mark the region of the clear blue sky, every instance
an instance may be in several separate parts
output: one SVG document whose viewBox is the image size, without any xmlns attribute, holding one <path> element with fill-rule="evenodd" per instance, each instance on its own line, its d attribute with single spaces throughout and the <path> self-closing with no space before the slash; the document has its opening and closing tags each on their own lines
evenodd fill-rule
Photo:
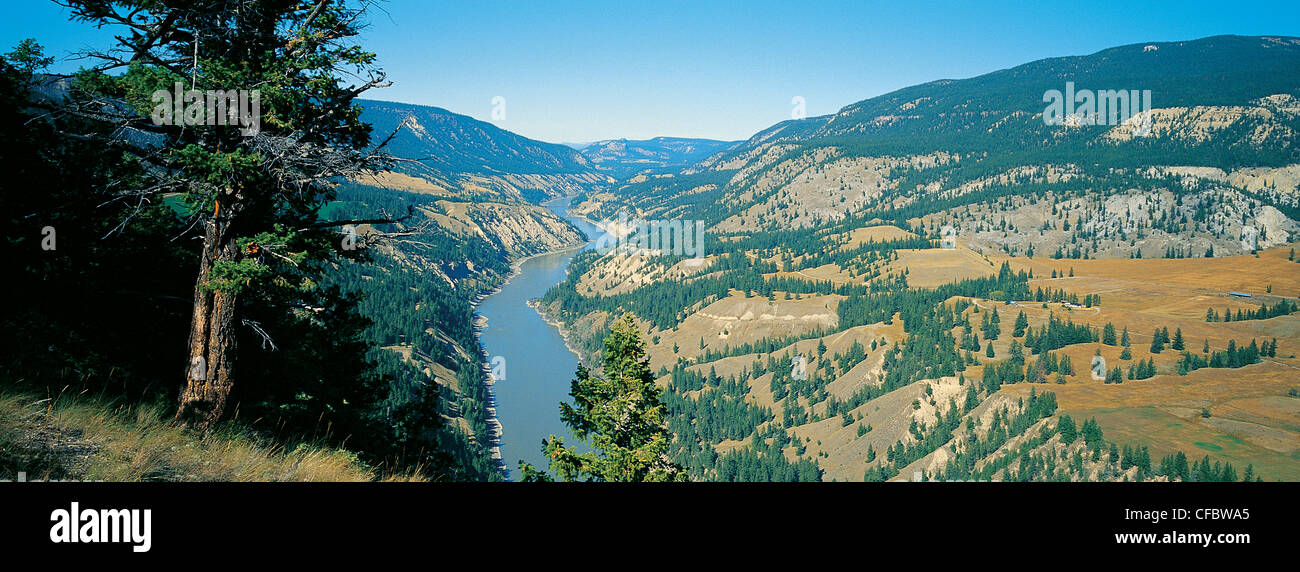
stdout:
<svg viewBox="0 0 1300 572">
<path fill-rule="evenodd" d="M 494 96 L 505 97 L 505 119 L 495 124 L 529 137 L 556 142 L 581 142 L 622 137 L 642 139 L 660 135 L 741 139 L 790 116 L 792 97 L 803 96 L 808 116 L 831 113 L 850 103 L 929 80 L 968 77 L 1046 57 L 1087 54 L 1112 46 L 1142 42 L 1185 40 L 1220 34 L 1300 36 L 1300 1 L 976 2 L 842 2 L 786 1 L 714 2 L 702 1 L 518 2 L 390 0 L 371 16 L 364 44 L 379 55 L 395 86 L 368 94 L 372 98 L 438 106 L 490 121 Z M 24 37 L 36 37 L 59 59 L 78 49 L 105 47 L 111 35 L 66 21 L 66 12 L 51 2 L 30 0 L 11 5 L 0 25 L 0 43 L 5 50 Z M 60 61 L 55 71 L 75 71 L 78 62 Z"/>
</svg>

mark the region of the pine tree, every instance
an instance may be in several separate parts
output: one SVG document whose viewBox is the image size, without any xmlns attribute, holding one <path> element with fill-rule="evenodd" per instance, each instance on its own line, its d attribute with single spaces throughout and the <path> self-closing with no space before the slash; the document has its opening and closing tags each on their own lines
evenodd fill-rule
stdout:
<svg viewBox="0 0 1300 572">
<path fill-rule="evenodd" d="M 1110 371 L 1106 379 L 1106 383 L 1122 383 L 1124 375 L 1123 370 L 1117 365 Z"/>
<path fill-rule="evenodd" d="M 1164 348 L 1164 341 L 1160 329 L 1157 328 L 1154 333 L 1152 342 L 1150 348 L 1151 353 L 1158 354 L 1162 352 Z"/>
<path fill-rule="evenodd" d="M 686 471 L 670 461 L 667 453 L 672 436 L 665 424 L 666 406 L 661 397 L 661 391 L 655 384 L 638 330 L 629 314 L 614 324 L 604 343 L 602 378 L 580 364 L 570 390 L 573 403 L 561 403 L 561 418 L 577 438 L 590 446 L 594 451 L 581 453 L 564 445 L 560 437 L 552 435 L 543 444 L 543 452 L 550 460 L 550 470 L 561 480 L 626 482 L 643 481 L 686 481 Z M 522 461 L 520 467 L 526 480 L 548 480 L 548 476 Z"/>
<path fill-rule="evenodd" d="M 1175 333 L 1172 340 L 1171 348 L 1174 350 L 1181 351 L 1185 349 L 1185 345 L 1182 333 L 1181 332 L 1181 328 L 1178 328 Z"/>
<path fill-rule="evenodd" d="M 1106 345 L 1116 346 L 1116 333 L 1115 328 L 1112 323 L 1108 322 L 1103 328 L 1102 343 Z"/>
<path fill-rule="evenodd" d="M 1060 420 L 1057 428 L 1063 444 L 1068 445 L 1072 444 L 1076 439 L 1078 435 L 1077 425 L 1070 415 L 1063 415 Z"/>
<path fill-rule="evenodd" d="M 339 223 L 324 220 L 319 210 L 336 196 L 332 181 L 361 175 L 388 163 L 382 153 L 371 153 L 370 126 L 361 121 L 356 98 L 368 89 L 388 85 L 375 66 L 376 57 L 357 44 L 365 11 L 342 2 L 275 2 L 253 5 L 247 2 L 104 2 L 100 0 L 66 0 L 72 18 L 98 27 L 126 25 L 131 31 L 115 36 L 115 49 L 92 56 L 123 72 L 115 76 L 102 75 L 82 85 L 108 100 L 121 102 L 124 111 L 184 83 L 199 94 L 209 90 L 257 89 L 261 108 L 242 120 L 259 120 L 255 137 L 230 125 L 204 129 L 186 125 L 195 106 L 186 107 L 185 118 L 175 118 L 166 104 L 154 107 L 155 123 L 148 113 L 111 115 L 119 130 L 151 134 L 147 149 L 114 148 L 124 162 L 140 163 L 148 177 L 127 188 L 141 205 L 161 199 L 161 191 L 174 192 L 176 201 L 192 211 L 200 245 L 196 254 L 184 379 L 175 419 L 184 425 L 206 430 L 221 418 L 238 378 L 237 340 L 260 302 L 279 299 L 283 314 L 319 305 L 318 275 L 340 255 L 336 246 Z M 359 76 L 360 86 L 346 85 Z"/>
</svg>

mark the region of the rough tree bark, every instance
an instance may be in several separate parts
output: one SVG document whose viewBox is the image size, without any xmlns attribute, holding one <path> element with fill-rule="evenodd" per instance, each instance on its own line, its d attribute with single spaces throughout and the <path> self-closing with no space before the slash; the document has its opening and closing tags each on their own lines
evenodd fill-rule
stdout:
<svg viewBox="0 0 1300 572">
<path fill-rule="evenodd" d="M 204 243 L 195 288 L 189 342 L 189 362 L 187 366 L 185 387 L 179 396 L 179 406 L 175 418 L 177 422 L 201 430 L 207 430 L 221 417 L 234 382 L 232 366 L 236 349 L 236 334 L 234 330 L 238 295 L 208 287 L 217 261 L 233 261 L 238 254 L 230 228 L 235 208 L 227 208 L 224 214 L 219 200 L 213 216 L 205 225 Z"/>
</svg>

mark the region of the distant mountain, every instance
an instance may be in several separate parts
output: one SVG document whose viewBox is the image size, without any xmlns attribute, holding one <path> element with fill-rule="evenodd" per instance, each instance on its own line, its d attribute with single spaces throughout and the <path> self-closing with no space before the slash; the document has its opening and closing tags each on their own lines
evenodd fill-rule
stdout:
<svg viewBox="0 0 1300 572">
<path fill-rule="evenodd" d="M 1045 59 L 967 79 L 931 81 L 848 105 L 835 114 L 778 123 L 677 173 L 647 181 L 628 181 L 583 207 L 597 217 L 622 208 L 705 220 L 718 233 L 813 227 L 834 222 L 852 226 L 874 217 L 897 221 L 991 204 L 1005 197 L 1034 195 L 1026 209 L 1041 207 L 1042 193 L 1086 192 L 1094 198 L 1122 194 L 1140 202 L 1177 179 L 1180 193 L 1195 193 L 1195 201 L 1182 200 L 1170 217 L 1191 217 L 1195 223 L 1145 247 L 1147 256 L 1163 252 L 1166 243 L 1203 251 L 1211 245 L 1228 246 L 1241 226 L 1265 227 L 1280 241 L 1300 215 L 1300 106 L 1300 38 L 1219 36 L 1190 41 L 1145 43 L 1111 48 L 1089 55 Z M 1081 93 L 1087 90 L 1098 104 L 1105 93 L 1150 93 L 1150 106 L 1130 105 L 1128 121 L 1088 122 L 1083 115 L 1066 110 L 1063 124 L 1049 124 L 1044 119 L 1052 91 Z M 1116 229 L 1089 235 L 1089 252 L 1099 256 L 1136 255 L 1130 236 Z M 1249 211 L 1251 221 L 1217 220 L 1226 209 L 1215 200 Z M 1128 209 L 1115 224 L 1142 225 Z M 1008 237 L 991 242 L 998 248 L 1016 249 Z M 1214 216 L 1199 215 L 1189 204 L 1199 204 Z M 1075 228 L 1065 240 L 1083 240 Z"/>
<path fill-rule="evenodd" d="M 665 172 L 688 166 L 713 154 L 728 149 L 738 143 L 708 139 L 657 137 L 649 140 L 634 140 L 620 139 L 595 142 L 581 146 L 581 154 L 597 168 L 619 179 L 624 179 L 636 174 Z"/>
<path fill-rule="evenodd" d="M 369 100 L 358 100 L 363 109 L 361 120 L 373 126 L 372 141 L 379 142 L 397 129 L 397 135 L 387 144 L 387 150 L 395 156 L 406 160 L 394 166 L 393 171 L 466 198 L 493 200 L 516 198 L 534 203 L 558 196 L 581 192 L 608 182 L 608 177 L 596 171 L 591 162 L 576 150 L 568 146 L 529 139 L 489 123 L 437 107 Z M 409 181 L 408 187 L 420 185 Z"/>
<path fill-rule="evenodd" d="M 1154 118 L 1168 121 L 1169 129 L 1156 128 L 1156 136 L 1139 142 L 1145 153 L 1131 155 L 1139 163 L 1183 153 L 1190 144 L 1216 155 L 1215 162 L 1226 167 L 1267 162 L 1280 163 L 1300 161 L 1300 147 L 1289 144 L 1298 126 L 1292 106 L 1284 101 L 1259 101 L 1273 95 L 1300 97 L 1300 38 L 1217 36 L 1192 41 L 1145 43 L 1111 48 L 1089 55 L 1045 59 L 967 79 L 928 82 L 851 104 L 832 115 L 782 122 L 762 131 L 711 161 L 715 164 L 768 145 L 842 146 L 857 154 L 1010 151 L 1061 157 L 1089 147 L 1119 144 L 1110 125 L 1094 125 L 1065 130 L 1043 123 L 1044 95 L 1049 90 L 1064 91 L 1069 81 L 1079 90 L 1151 90 L 1153 108 L 1174 110 Z M 1239 118 L 1231 109 L 1212 130 L 1198 129 L 1196 136 L 1180 130 L 1198 119 L 1181 115 L 1190 107 L 1267 107 L 1281 102 L 1281 113 L 1247 113 Z"/>
<path fill-rule="evenodd" d="M 1239 480 L 1235 469 L 1214 474 L 1218 463 L 1300 479 L 1294 457 L 1285 452 L 1251 458 L 1217 445 L 1189 472 L 1169 443 L 1193 443 L 1231 405 L 1195 411 L 1178 390 L 1157 397 L 1154 388 L 1218 385 L 1224 401 L 1252 395 L 1266 379 L 1280 389 L 1296 379 L 1293 351 L 1237 360 L 1223 357 L 1278 335 L 1289 350 L 1300 343 L 1292 298 L 1300 289 L 1294 249 L 1300 246 L 1300 38 L 1221 36 L 1186 42 L 1134 44 L 1083 56 L 1046 59 L 968 79 L 933 81 L 855 103 L 831 115 L 781 122 L 680 171 L 626 179 L 575 207 L 591 219 L 643 219 L 628 243 L 668 245 L 672 221 L 703 229 L 705 257 L 688 262 L 685 248 L 651 247 L 646 254 L 588 251 L 574 257 L 565 280 L 544 296 L 537 307 L 566 327 L 574 347 L 596 362 L 606 324 L 627 312 L 645 326 L 647 355 L 668 403 L 667 426 L 676 434 L 670 456 L 697 480 L 961 480 L 1052 481 Z M 1151 104 L 1125 120 L 1089 121 L 1086 101 L 1122 102 L 1149 90 Z M 1158 451 L 1152 472 L 1104 453 L 1103 425 L 1114 451 Z M 1260 417 L 1250 422 L 1290 431 L 1292 419 Z M 1147 421 L 1148 411 L 1185 411 Z M 1232 291 L 1249 293 L 1252 301 L 1237 303 Z M 1165 331 L 1184 341 L 1165 346 Z M 1215 373 L 1194 370 L 1214 361 Z"/>
<path fill-rule="evenodd" d="M 590 163 L 577 151 L 567 146 L 534 140 L 500 128 L 495 125 L 437 107 L 368 100 L 361 100 L 364 110 L 360 119 L 374 126 L 374 139 L 383 138 L 405 120 L 408 126 L 389 144 L 389 150 L 399 156 L 423 159 L 426 166 L 448 172 L 489 174 L 506 172 L 540 174 L 579 173 L 590 171 Z"/>
</svg>

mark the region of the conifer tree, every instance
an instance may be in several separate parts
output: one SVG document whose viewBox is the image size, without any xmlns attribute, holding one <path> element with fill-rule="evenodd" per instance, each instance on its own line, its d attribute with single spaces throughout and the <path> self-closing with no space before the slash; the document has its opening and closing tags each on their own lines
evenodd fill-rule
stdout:
<svg viewBox="0 0 1300 572">
<path fill-rule="evenodd" d="M 1028 325 L 1028 321 L 1023 311 L 1020 311 L 1014 325 L 1013 337 L 1019 337 L 1023 336 Z"/>
<path fill-rule="evenodd" d="M 121 161 L 142 164 L 147 177 L 129 186 L 131 201 L 147 205 L 168 192 L 193 215 L 200 246 L 194 278 L 184 384 L 180 392 L 176 421 L 205 430 L 222 417 L 237 377 L 237 340 L 251 321 L 250 306 L 272 303 L 282 311 L 320 305 L 317 279 L 322 268 L 340 255 L 338 223 L 320 220 L 320 208 L 335 197 L 331 180 L 348 178 L 387 165 L 387 158 L 373 151 L 369 125 L 362 122 L 355 99 L 369 89 L 388 85 L 382 72 L 375 68 L 376 56 L 357 45 L 366 6 L 337 2 L 263 2 L 227 0 L 200 3 L 84 0 L 64 0 L 73 21 L 122 29 L 113 49 L 92 55 L 98 66 L 80 74 L 82 91 L 94 96 L 72 112 L 94 115 L 117 124 L 120 130 L 147 134 L 151 143 L 143 149 L 121 139 L 104 145 L 126 150 Z M 191 102 L 191 94 L 233 94 L 242 89 L 239 125 L 227 126 L 231 110 L 213 103 L 214 110 Z M 187 88 L 184 108 L 159 104 L 159 95 L 177 92 Z M 103 113 L 113 99 L 135 113 Z M 259 106 L 253 107 L 251 90 L 257 90 Z"/>
<path fill-rule="evenodd" d="M 1116 332 L 1113 324 L 1109 322 L 1103 327 L 1102 342 L 1103 344 L 1112 346 L 1116 345 Z"/>
<path fill-rule="evenodd" d="M 668 449 L 672 436 L 665 423 L 666 408 L 659 389 L 655 384 L 638 330 L 629 314 L 614 324 L 604 342 L 603 367 L 600 376 L 580 365 L 571 386 L 572 403 L 561 403 L 561 418 L 577 437 L 594 450 L 582 453 L 564 445 L 561 438 L 553 435 L 543 442 L 543 452 L 549 459 L 550 469 L 560 480 L 624 482 L 649 481 L 686 481 L 686 472 L 669 460 Z M 526 463 L 520 462 L 525 481 L 549 480 L 548 476 Z"/>
<path fill-rule="evenodd" d="M 1151 353 L 1158 354 L 1162 352 L 1164 348 L 1164 341 L 1160 329 L 1157 328 L 1154 333 L 1152 342 L 1150 348 Z"/>
</svg>

